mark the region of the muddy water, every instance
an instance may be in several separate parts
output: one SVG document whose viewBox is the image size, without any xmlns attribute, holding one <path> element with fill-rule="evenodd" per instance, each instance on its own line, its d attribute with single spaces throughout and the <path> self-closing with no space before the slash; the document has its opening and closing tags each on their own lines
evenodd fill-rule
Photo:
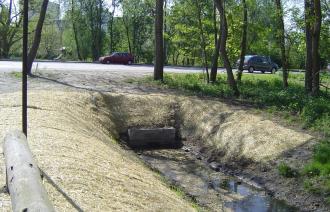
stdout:
<svg viewBox="0 0 330 212">
<path fill-rule="evenodd" d="M 202 160 L 201 156 L 197 156 L 183 149 L 179 149 L 175 150 L 146 150 L 138 152 L 139 157 L 150 167 L 158 171 L 168 180 L 173 184 L 179 187 L 199 205 L 203 209 L 211 211 L 225 211 L 248 212 L 287 212 L 298 211 L 294 208 L 289 206 L 284 202 L 273 199 L 264 191 L 248 185 L 241 182 L 237 179 L 220 172 L 214 171 Z"/>
</svg>

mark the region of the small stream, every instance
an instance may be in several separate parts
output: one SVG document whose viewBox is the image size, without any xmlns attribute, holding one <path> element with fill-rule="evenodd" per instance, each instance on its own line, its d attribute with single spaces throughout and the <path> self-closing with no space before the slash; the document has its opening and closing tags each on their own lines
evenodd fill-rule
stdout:
<svg viewBox="0 0 330 212">
<path fill-rule="evenodd" d="M 174 185 L 179 187 L 199 205 L 200 207 L 210 211 L 224 211 L 247 212 L 288 212 L 299 211 L 292 207 L 288 206 L 285 202 L 277 200 L 268 195 L 264 190 L 255 188 L 244 183 L 234 177 L 212 170 L 207 163 L 203 162 L 202 158 L 188 152 L 183 149 L 172 149 L 168 150 L 145 150 L 137 152 L 139 157 L 149 166 L 153 169 L 159 172 Z"/>
</svg>

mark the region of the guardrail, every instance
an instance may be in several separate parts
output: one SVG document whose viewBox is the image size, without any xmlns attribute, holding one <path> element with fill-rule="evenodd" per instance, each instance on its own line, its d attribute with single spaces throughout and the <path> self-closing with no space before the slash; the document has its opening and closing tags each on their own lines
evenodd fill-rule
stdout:
<svg viewBox="0 0 330 212">
<path fill-rule="evenodd" d="M 49 201 L 47 193 L 42 183 L 41 174 L 36 162 L 33 157 L 28 145 L 25 135 L 19 131 L 12 131 L 5 137 L 4 146 L 4 153 L 6 169 L 6 180 L 9 193 L 11 197 L 12 209 L 15 212 L 24 212 L 37 211 L 50 212 L 55 211 L 50 201 Z"/>
</svg>

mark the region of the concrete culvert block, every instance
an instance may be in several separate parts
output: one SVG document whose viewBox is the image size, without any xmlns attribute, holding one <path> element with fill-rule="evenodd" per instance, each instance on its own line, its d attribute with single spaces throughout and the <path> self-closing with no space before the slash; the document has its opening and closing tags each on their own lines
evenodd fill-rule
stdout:
<svg viewBox="0 0 330 212">
<path fill-rule="evenodd" d="M 133 148 L 146 148 L 151 147 L 149 148 L 166 147 L 178 147 L 180 142 L 176 140 L 176 129 L 172 127 L 167 127 L 169 128 L 153 128 L 129 129 L 128 132 L 128 138 L 129 136 L 128 144 Z"/>
</svg>

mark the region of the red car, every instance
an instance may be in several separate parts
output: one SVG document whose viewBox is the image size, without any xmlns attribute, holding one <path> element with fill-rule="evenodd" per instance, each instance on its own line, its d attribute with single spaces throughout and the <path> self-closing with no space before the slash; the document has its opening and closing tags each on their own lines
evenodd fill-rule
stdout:
<svg viewBox="0 0 330 212">
<path fill-rule="evenodd" d="M 108 56 L 100 57 L 99 60 L 100 63 L 105 64 L 115 63 L 122 64 L 126 64 L 130 65 L 134 62 L 134 58 L 132 54 L 123 52 L 115 52 Z"/>
</svg>

